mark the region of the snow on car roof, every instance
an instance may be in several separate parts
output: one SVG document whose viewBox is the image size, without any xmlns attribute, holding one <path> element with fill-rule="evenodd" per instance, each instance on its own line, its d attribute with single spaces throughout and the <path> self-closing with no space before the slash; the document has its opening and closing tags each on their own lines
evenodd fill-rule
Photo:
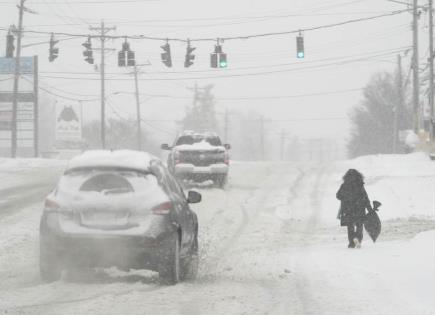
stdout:
<svg viewBox="0 0 435 315">
<path fill-rule="evenodd" d="M 91 151 L 87 151 L 71 160 L 68 165 L 68 170 L 80 168 L 100 167 L 128 168 L 143 171 L 148 171 L 152 160 L 158 159 L 149 153 L 130 150 L 93 150 Z"/>
<path fill-rule="evenodd" d="M 193 150 L 191 151 L 200 150 L 208 151 L 213 150 L 224 150 L 226 149 L 222 146 L 216 146 L 212 145 L 208 142 L 204 140 L 202 140 L 202 141 L 191 144 L 184 144 L 176 146 L 177 149 L 183 151 L 188 151 Z"/>
<path fill-rule="evenodd" d="M 202 132 L 198 132 L 190 130 L 185 130 L 178 136 L 194 136 L 199 137 L 218 137 L 218 135 L 216 132 L 208 131 Z"/>
</svg>

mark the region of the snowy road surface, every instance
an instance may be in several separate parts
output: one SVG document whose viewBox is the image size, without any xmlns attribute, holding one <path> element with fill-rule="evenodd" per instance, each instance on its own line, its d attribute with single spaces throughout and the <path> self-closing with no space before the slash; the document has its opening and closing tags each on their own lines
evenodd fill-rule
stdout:
<svg viewBox="0 0 435 315">
<path fill-rule="evenodd" d="M 202 188 L 203 202 L 193 207 L 199 215 L 201 264 L 198 280 L 194 283 L 181 283 L 175 286 L 158 285 L 156 273 L 140 271 L 125 273 L 114 269 L 92 271 L 85 275 L 65 275 L 61 281 L 49 284 L 40 282 L 38 268 L 38 226 L 43 197 L 53 186 L 62 167 L 60 163 L 53 167 L 42 164 L 37 167 L 0 167 L 1 178 L 11 178 L 0 185 L 0 314 L 277 314 L 435 314 L 435 270 L 434 232 L 423 232 L 435 228 L 430 212 L 435 207 L 435 198 L 427 194 L 423 205 L 418 204 L 416 193 L 427 193 L 420 187 L 427 187 L 428 182 L 435 183 L 435 167 L 427 177 L 410 174 L 396 174 L 400 179 L 367 176 L 368 192 L 379 195 L 379 199 L 397 200 L 402 208 L 414 207 L 415 212 L 397 212 L 396 216 L 387 212 L 399 204 L 384 205 L 386 218 L 391 219 L 384 224 L 384 230 L 378 243 L 374 244 L 366 239 L 361 250 L 347 250 L 345 230 L 337 226 L 335 218 L 338 205 L 334 195 L 340 181 L 340 176 L 349 163 L 318 165 L 283 163 L 251 163 L 232 164 L 230 183 L 226 190 Z M 364 160 L 351 162 L 362 168 L 372 169 L 373 165 Z M 412 191 L 412 199 L 403 195 L 404 179 L 408 182 L 407 190 Z M 434 207 L 421 210 L 431 202 Z"/>
</svg>

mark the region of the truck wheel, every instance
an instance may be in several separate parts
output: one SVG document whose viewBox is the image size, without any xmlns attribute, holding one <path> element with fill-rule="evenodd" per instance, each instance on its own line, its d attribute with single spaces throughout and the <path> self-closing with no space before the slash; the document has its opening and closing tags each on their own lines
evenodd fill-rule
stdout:
<svg viewBox="0 0 435 315">
<path fill-rule="evenodd" d="M 40 275 L 41 279 L 45 282 L 51 282 L 59 280 L 61 277 L 62 271 L 62 267 L 60 262 L 60 258 L 53 249 L 49 247 L 49 246 L 44 238 L 40 238 L 40 260 L 39 264 L 40 266 Z"/>
<path fill-rule="evenodd" d="M 217 186 L 218 187 L 222 189 L 225 188 L 225 187 L 227 183 L 227 175 L 217 175 L 216 178 L 215 183 Z"/>
<path fill-rule="evenodd" d="M 180 241 L 178 235 L 175 235 L 171 243 L 171 247 L 168 253 L 166 258 L 164 256 L 159 268 L 159 279 L 163 284 L 174 285 L 178 283 L 180 279 L 181 268 L 180 263 Z"/>
<path fill-rule="evenodd" d="M 186 258 L 182 259 L 181 266 L 182 267 L 181 272 L 182 280 L 195 280 L 198 272 L 199 261 L 198 246 L 198 240 L 197 235 L 196 235 L 190 251 L 189 250 L 189 254 Z"/>
</svg>

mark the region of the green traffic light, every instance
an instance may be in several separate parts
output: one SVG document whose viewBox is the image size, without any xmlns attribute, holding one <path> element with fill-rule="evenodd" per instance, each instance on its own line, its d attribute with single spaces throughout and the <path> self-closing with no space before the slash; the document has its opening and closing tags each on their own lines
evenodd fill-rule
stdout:
<svg viewBox="0 0 435 315">
<path fill-rule="evenodd" d="M 297 57 L 298 58 L 304 58 L 304 52 L 300 51 L 302 52 L 298 52 Z"/>
<path fill-rule="evenodd" d="M 220 61 L 219 65 L 221 69 L 222 68 L 226 68 L 227 66 L 227 62 L 225 61 Z"/>
</svg>

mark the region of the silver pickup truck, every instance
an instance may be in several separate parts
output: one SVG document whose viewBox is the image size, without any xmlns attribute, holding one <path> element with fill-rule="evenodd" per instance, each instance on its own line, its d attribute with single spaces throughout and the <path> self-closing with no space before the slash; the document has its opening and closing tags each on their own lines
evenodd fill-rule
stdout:
<svg viewBox="0 0 435 315">
<path fill-rule="evenodd" d="M 202 182 L 208 180 L 212 180 L 218 187 L 222 188 L 226 185 L 229 171 L 229 154 L 230 144 L 223 144 L 216 133 L 208 132 L 200 133 L 189 131 L 185 131 L 178 136 L 172 147 L 167 144 L 162 144 L 161 149 L 170 151 L 168 158 L 168 168 L 176 177 L 182 180 L 192 180 L 196 182 Z"/>
</svg>

